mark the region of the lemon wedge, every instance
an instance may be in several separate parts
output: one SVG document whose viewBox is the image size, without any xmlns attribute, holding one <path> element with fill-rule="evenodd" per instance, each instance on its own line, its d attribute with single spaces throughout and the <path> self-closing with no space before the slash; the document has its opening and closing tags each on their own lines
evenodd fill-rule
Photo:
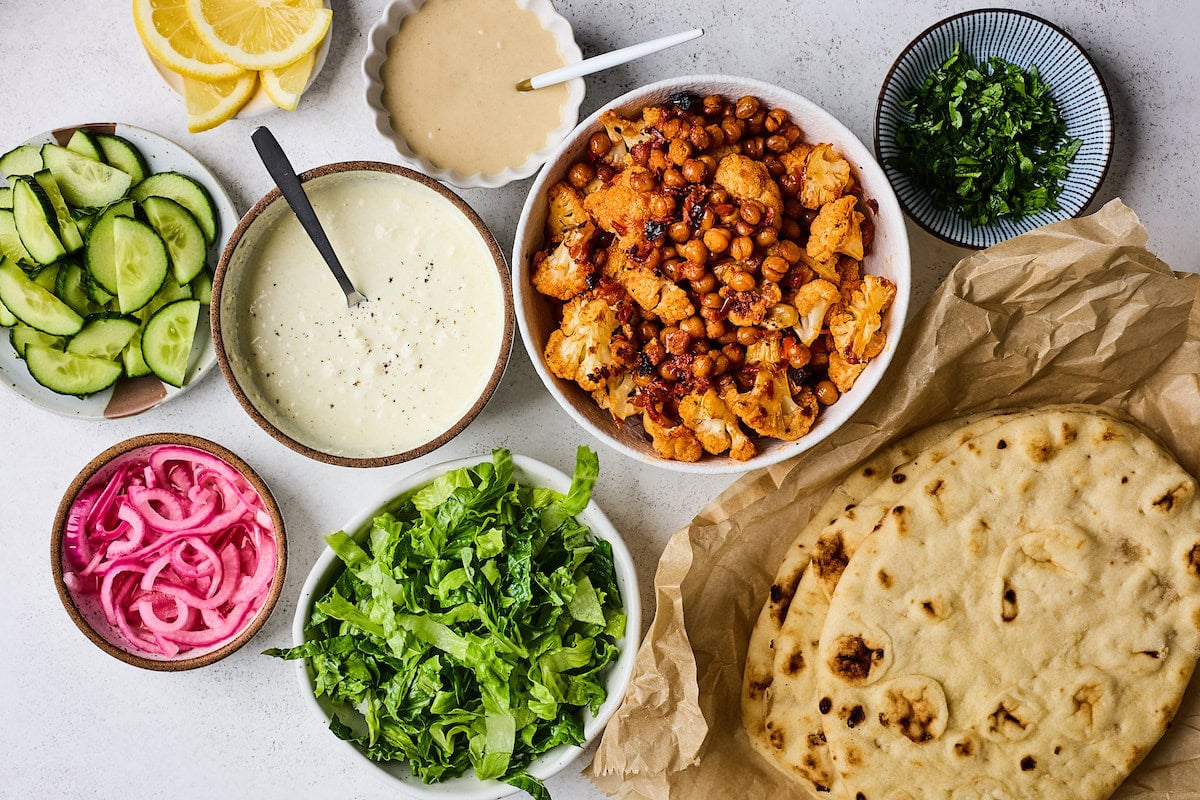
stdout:
<svg viewBox="0 0 1200 800">
<path fill-rule="evenodd" d="M 263 90 L 273 103 L 279 108 L 290 111 L 295 110 L 304 91 L 315 66 L 317 50 L 314 50 L 294 63 L 278 70 L 270 69 L 261 71 L 260 76 Z"/>
<path fill-rule="evenodd" d="M 183 82 L 185 103 L 187 112 L 189 133 L 197 133 L 211 129 L 234 117 L 254 93 L 257 83 L 257 72 L 244 72 L 238 78 L 216 81 L 205 81 L 184 77 Z"/>
<path fill-rule="evenodd" d="M 172 70 L 184 76 L 199 79 L 216 80 L 232 78 L 240 74 L 242 69 L 226 60 L 207 46 L 199 37 L 188 15 L 184 0 L 132 0 L 133 14 L 136 30 L 146 49 L 156 58 Z"/>
<path fill-rule="evenodd" d="M 281 69 L 299 60 L 316 48 L 328 32 L 333 13 L 316 0 L 185 0 L 188 14 L 201 40 L 224 60 L 249 70 Z"/>
</svg>

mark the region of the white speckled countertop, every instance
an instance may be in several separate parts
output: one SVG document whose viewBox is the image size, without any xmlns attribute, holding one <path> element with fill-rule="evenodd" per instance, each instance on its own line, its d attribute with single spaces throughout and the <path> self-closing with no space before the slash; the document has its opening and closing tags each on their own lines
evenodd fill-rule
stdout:
<svg viewBox="0 0 1200 800">
<path fill-rule="evenodd" d="M 291 667 L 257 655 L 265 647 L 286 645 L 299 586 L 322 546 L 321 535 L 336 528 L 395 480 L 426 463 L 508 447 L 569 471 L 576 444 L 598 446 L 603 466 L 597 496 L 637 558 L 646 603 L 658 555 L 669 535 L 731 481 L 729 477 L 682 476 L 638 464 L 589 440 L 544 391 L 518 341 L 502 387 L 477 421 L 447 447 L 418 463 L 361 472 L 314 463 L 274 442 L 243 413 L 217 373 L 176 402 L 133 419 L 96 424 L 53 416 L 0 391 L 0 476 L 6 509 L 0 531 L 6 549 L 0 570 L 0 797 L 193 798 L 396 797 L 395 793 L 343 756 L 332 737 L 303 707 Z M 183 431 L 215 439 L 241 455 L 261 473 L 282 505 L 288 526 L 291 570 L 272 619 L 250 645 L 217 665 L 180 675 L 147 673 L 119 663 L 88 643 L 71 623 L 55 595 L 47 557 L 49 529 L 60 495 L 77 470 L 99 451 L 128 436 L 154 431 Z M 376 135 L 362 95 L 359 69 L 366 33 L 382 11 L 385 0 L 336 1 L 329 61 L 297 112 L 229 123 L 207 134 L 187 135 L 181 105 L 148 64 L 133 28 L 127 1 L 0 0 L 1 152 L 40 131 L 74 123 L 119 120 L 147 128 L 183 144 L 215 172 L 243 211 L 271 185 L 248 140 L 254 124 L 269 123 L 299 170 L 343 159 L 391 160 L 391 146 Z M 869 144 L 876 94 L 891 61 L 911 38 L 941 18 L 973 6 L 960 0 L 850 0 L 833 4 L 802 0 L 635 2 L 631 0 L 559 0 L 558 9 L 572 21 L 585 56 L 687 27 L 703 26 L 708 34 L 697 42 L 589 79 L 583 115 L 630 88 L 667 76 L 704 72 L 739 74 L 779 83 L 825 106 Z M 1009 3 L 1039 14 L 1067 29 L 1099 63 L 1113 96 L 1117 137 L 1113 165 L 1096 203 L 1120 196 L 1139 214 L 1151 233 L 1151 247 L 1174 268 L 1200 271 L 1195 220 L 1200 170 L 1200 55 L 1193 38 L 1200 25 L 1200 5 L 1186 0 L 1062 0 Z M 508 252 L 529 180 L 494 191 L 464 192 Z M 920 304 L 964 252 L 943 244 L 911 226 L 916 302 Z M 557 800 L 600 797 L 574 769 L 550 783 Z"/>
</svg>

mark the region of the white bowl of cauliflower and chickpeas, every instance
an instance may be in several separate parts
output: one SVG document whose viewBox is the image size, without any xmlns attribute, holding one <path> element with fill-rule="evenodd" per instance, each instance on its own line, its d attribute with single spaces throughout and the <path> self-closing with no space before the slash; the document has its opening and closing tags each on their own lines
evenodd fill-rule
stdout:
<svg viewBox="0 0 1200 800">
<path fill-rule="evenodd" d="M 582 122 L 545 164 L 526 201 L 514 246 L 514 291 L 521 333 L 539 376 L 566 411 L 594 435 L 634 458 L 687 472 L 732 472 L 775 463 L 811 448 L 851 417 L 878 383 L 899 341 L 909 298 L 910 260 L 903 216 L 887 179 L 862 143 L 831 115 L 798 95 L 763 82 L 723 76 L 693 76 L 662 81 L 626 94 Z"/>
</svg>

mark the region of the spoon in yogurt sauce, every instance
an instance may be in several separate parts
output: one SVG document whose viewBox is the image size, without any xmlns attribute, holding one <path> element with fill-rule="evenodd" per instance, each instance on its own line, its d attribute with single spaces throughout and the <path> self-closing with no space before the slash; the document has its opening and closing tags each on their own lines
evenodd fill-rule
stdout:
<svg viewBox="0 0 1200 800">
<path fill-rule="evenodd" d="M 251 138 L 261 159 L 282 195 L 295 214 L 299 222 L 332 272 L 344 294 L 349 308 L 353 308 L 367 300 L 353 285 L 337 257 L 327 236 L 321 225 L 297 175 L 277 140 L 266 126 L 260 126 L 253 131 Z"/>
</svg>

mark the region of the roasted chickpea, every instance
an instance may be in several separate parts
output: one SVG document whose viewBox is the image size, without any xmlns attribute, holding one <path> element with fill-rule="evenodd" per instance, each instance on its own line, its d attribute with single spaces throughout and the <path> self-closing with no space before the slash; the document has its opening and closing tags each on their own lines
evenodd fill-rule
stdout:
<svg viewBox="0 0 1200 800">
<path fill-rule="evenodd" d="M 661 378 L 666 381 L 671 382 L 677 381 L 681 377 L 678 371 L 677 365 L 671 360 L 664 360 L 658 367 L 658 371 Z"/>
<path fill-rule="evenodd" d="M 671 258 L 664 261 L 661 266 L 661 270 L 666 277 L 673 281 L 677 281 L 681 279 L 681 267 L 686 262 L 679 258 Z"/>
<path fill-rule="evenodd" d="M 725 140 L 727 144 L 732 144 L 738 142 L 744 134 L 744 125 L 740 120 L 732 118 L 727 118 L 720 124 L 725 135 Z"/>
<path fill-rule="evenodd" d="M 829 360 L 828 352 L 821 350 L 820 351 L 810 347 L 811 355 L 810 364 L 813 368 L 822 369 L 827 368 Z"/>
<path fill-rule="evenodd" d="M 778 180 L 786 174 L 786 168 L 775 154 L 768 152 L 764 157 L 763 162 L 772 178 Z"/>
<path fill-rule="evenodd" d="M 682 166 L 682 173 L 684 178 L 690 183 L 695 184 L 703 182 L 707 176 L 708 172 L 708 167 L 702 160 L 693 158 L 685 161 Z"/>
<path fill-rule="evenodd" d="M 681 189 L 687 186 L 687 182 L 680 171 L 673 168 L 669 168 L 664 171 L 662 175 L 662 182 L 665 187 L 676 189 Z"/>
<path fill-rule="evenodd" d="M 782 257 L 776 256 L 769 256 L 763 260 L 761 267 L 763 276 L 768 280 L 779 283 L 788 270 L 789 265 Z"/>
<path fill-rule="evenodd" d="M 789 366 L 796 369 L 801 369 L 807 366 L 811 360 L 811 352 L 807 345 L 790 336 L 784 339 L 781 348 L 781 353 L 788 362 Z"/>
<path fill-rule="evenodd" d="M 755 283 L 754 279 L 748 272 L 737 270 L 730 275 L 728 282 L 728 286 L 734 290 L 740 292 L 747 292 L 755 289 Z"/>
<path fill-rule="evenodd" d="M 686 353 L 691 344 L 691 336 L 685 331 L 681 329 L 677 329 L 663 338 L 663 343 L 668 353 L 675 355 L 681 355 Z"/>
<path fill-rule="evenodd" d="M 786 110 L 779 108 L 774 108 L 768 112 L 765 124 L 766 129 L 773 133 L 779 130 L 786 125 L 790 118 L 789 114 Z"/>
<path fill-rule="evenodd" d="M 756 134 L 766 133 L 765 129 L 766 111 L 761 109 L 747 121 L 748 129 Z"/>
<path fill-rule="evenodd" d="M 799 245 L 787 237 L 777 242 L 774 248 L 774 252 L 789 264 L 794 264 L 801 260 L 803 252 Z"/>
<path fill-rule="evenodd" d="M 641 262 L 644 268 L 652 271 L 657 269 L 663 261 L 663 254 L 662 249 L 658 247 L 654 247 L 649 253 L 643 262 Z"/>
<path fill-rule="evenodd" d="M 716 277 L 710 272 L 707 272 L 700 278 L 690 282 L 692 290 L 697 294 L 702 296 L 716 289 Z"/>
<path fill-rule="evenodd" d="M 743 220 L 753 226 L 757 226 L 761 221 L 765 210 L 763 205 L 755 200 L 748 200 L 741 205 L 739 212 L 742 219 Z"/>
<path fill-rule="evenodd" d="M 605 184 L 610 183 L 614 178 L 616 173 L 615 169 L 606 163 L 601 163 L 596 167 L 597 177 Z"/>
<path fill-rule="evenodd" d="M 732 240 L 732 236 L 729 229 L 714 227 L 704 232 L 703 240 L 704 244 L 710 253 L 719 254 L 725 252 L 729 247 Z"/>
<path fill-rule="evenodd" d="M 784 216 L 799 220 L 804 211 L 804 207 L 798 198 L 794 197 L 789 197 L 784 200 Z"/>
<path fill-rule="evenodd" d="M 659 324 L 646 320 L 638 324 L 637 331 L 639 336 L 642 341 L 647 341 L 656 339 L 659 329 Z"/>
<path fill-rule="evenodd" d="M 612 142 L 606 132 L 600 131 L 595 133 L 590 137 L 588 145 L 589 153 L 593 159 L 598 159 L 604 156 L 611 150 Z"/>
<path fill-rule="evenodd" d="M 695 276 L 688 274 L 689 265 L 698 265 L 702 267 L 707 260 L 709 255 L 709 251 L 700 239 L 692 239 L 678 247 L 679 252 L 689 262 L 684 267 L 684 274 L 689 280 L 696 279 L 703 276 L 703 270 Z"/>
<path fill-rule="evenodd" d="M 659 129 L 663 136 L 668 139 L 674 139 L 679 137 L 682 121 L 679 117 L 672 117 L 661 124 Z"/>
<path fill-rule="evenodd" d="M 721 147 L 725 142 L 725 132 L 719 124 L 708 124 L 705 128 L 709 141 L 709 147 Z"/>
<path fill-rule="evenodd" d="M 749 95 L 740 98 L 735 105 L 735 115 L 738 119 L 745 120 L 749 119 L 759 112 L 760 106 L 759 98 Z"/>
<path fill-rule="evenodd" d="M 835 385 L 830 380 L 822 380 L 815 385 L 814 392 L 819 403 L 825 406 L 833 405 L 839 399 L 840 395 Z"/>
<path fill-rule="evenodd" d="M 777 241 L 778 237 L 778 233 L 776 229 L 772 227 L 764 227 L 755 235 L 755 243 L 761 247 L 769 247 Z"/>
<path fill-rule="evenodd" d="M 699 315 L 694 315 L 682 321 L 679 326 L 681 331 L 686 332 L 692 339 L 699 339 L 705 336 L 705 324 L 703 319 Z"/>
<path fill-rule="evenodd" d="M 781 128 L 780 133 L 785 136 L 790 145 L 793 145 L 802 138 L 803 135 L 801 130 L 795 123 L 789 123 Z"/>
<path fill-rule="evenodd" d="M 629 154 L 633 162 L 640 166 L 646 166 L 649 162 L 651 154 L 656 151 L 650 142 L 641 142 L 630 148 Z"/>
<path fill-rule="evenodd" d="M 714 175 L 718 166 L 718 162 L 715 156 L 711 154 L 703 154 L 696 159 L 705 165 L 708 175 Z"/>
<path fill-rule="evenodd" d="M 705 232 L 715 226 L 717 219 L 715 214 L 712 209 L 706 207 L 703 211 L 701 221 L 699 226 L 700 230 Z"/>
<path fill-rule="evenodd" d="M 735 233 L 742 238 L 748 238 L 753 236 L 755 232 L 755 227 L 743 220 L 739 219 L 735 225 Z"/>
<path fill-rule="evenodd" d="M 784 238 L 793 240 L 801 237 L 802 231 L 800 224 L 795 219 L 785 218 L 780 229 L 779 235 Z"/>
<path fill-rule="evenodd" d="M 796 174 L 787 173 L 779 176 L 778 181 L 781 191 L 785 197 L 796 197 L 802 189 L 803 185 L 803 180 Z"/>
<path fill-rule="evenodd" d="M 670 218 L 674 213 L 676 206 L 676 202 L 674 198 L 665 194 L 655 194 L 651 199 L 649 204 L 651 215 L 657 219 L 663 219 Z"/>
<path fill-rule="evenodd" d="M 756 159 L 761 159 L 764 152 L 764 143 L 761 136 L 752 136 L 742 140 L 741 145 L 742 153 L 747 156 Z"/>
<path fill-rule="evenodd" d="M 693 148 L 697 151 L 703 151 L 707 149 L 711 146 L 711 138 L 706 128 L 696 124 L 691 130 L 689 134 L 689 140 Z"/>
<path fill-rule="evenodd" d="M 668 228 L 667 233 L 670 239 L 678 245 L 688 241 L 691 237 L 691 229 L 687 222 L 681 220 L 672 224 Z"/>
<path fill-rule="evenodd" d="M 732 241 L 729 250 L 729 254 L 734 260 L 741 261 L 747 259 L 752 255 L 754 248 L 754 243 L 752 239 L 744 235 L 740 235 Z"/>
<path fill-rule="evenodd" d="M 718 375 L 722 375 L 729 371 L 730 363 L 729 358 L 723 353 L 721 353 L 714 358 L 714 374 Z"/>
<path fill-rule="evenodd" d="M 692 365 L 692 371 L 695 377 L 703 379 L 708 378 L 712 375 L 715 367 L 714 359 L 705 353 L 704 355 L 697 356 Z"/>
<path fill-rule="evenodd" d="M 728 330 L 728 324 L 723 320 L 708 320 L 705 326 L 705 335 L 711 339 L 718 339 L 726 334 Z"/>
<path fill-rule="evenodd" d="M 629 186 L 635 191 L 641 193 L 647 193 L 652 191 L 656 188 L 656 183 L 652 174 L 648 172 L 637 172 L 630 177 Z"/>
<path fill-rule="evenodd" d="M 724 202 L 713 207 L 714 213 L 724 222 L 728 224 L 735 223 L 738 219 L 737 208 L 732 203 Z"/>
<path fill-rule="evenodd" d="M 733 368 L 739 366 L 745 361 L 745 351 L 743 347 L 735 343 L 731 343 L 725 345 L 722 349 L 722 353 L 728 360 Z"/>
<path fill-rule="evenodd" d="M 668 147 L 668 158 L 675 166 L 682 166 L 691 155 L 692 148 L 689 142 L 682 139 L 672 139 Z"/>
<path fill-rule="evenodd" d="M 682 262 L 679 268 L 679 272 L 680 278 L 688 281 L 697 280 L 703 277 L 705 273 L 704 264 L 690 260 Z"/>
<path fill-rule="evenodd" d="M 705 114 L 711 116 L 717 116 L 722 113 L 726 105 L 725 99 L 720 95 L 713 94 L 705 97 L 703 101 L 703 105 Z"/>
<path fill-rule="evenodd" d="M 709 195 L 709 201 L 715 206 L 728 203 L 731 197 L 725 189 L 714 189 Z"/>
<path fill-rule="evenodd" d="M 765 142 L 766 147 L 770 152 L 781 153 L 786 151 L 790 148 L 786 137 L 776 134 L 767 138 Z"/>
<path fill-rule="evenodd" d="M 746 326 L 737 328 L 737 343 L 746 346 L 756 343 L 762 337 L 762 332 L 759 328 L 750 326 Z"/>
<path fill-rule="evenodd" d="M 568 174 L 568 182 L 576 188 L 582 189 L 595 178 L 596 172 L 593 166 L 585 162 L 577 162 L 571 168 Z"/>
<path fill-rule="evenodd" d="M 657 338 L 646 343 L 642 350 L 652 365 L 657 366 L 666 358 L 666 352 L 665 348 Z"/>
<path fill-rule="evenodd" d="M 714 309 L 720 309 L 724 303 L 724 299 L 718 294 L 714 292 L 711 292 L 704 295 L 701 300 L 702 305 L 707 308 Z"/>
</svg>

